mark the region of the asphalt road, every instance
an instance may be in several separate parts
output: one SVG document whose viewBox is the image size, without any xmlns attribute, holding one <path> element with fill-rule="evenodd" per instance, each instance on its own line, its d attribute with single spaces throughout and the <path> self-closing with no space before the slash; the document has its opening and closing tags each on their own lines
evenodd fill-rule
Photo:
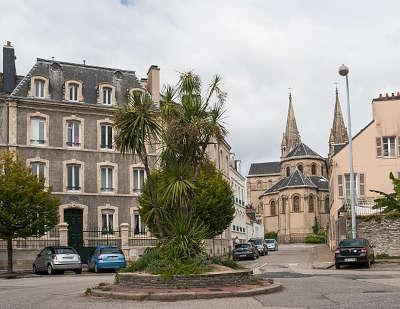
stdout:
<svg viewBox="0 0 400 309">
<path fill-rule="evenodd" d="M 0 278 L 0 309 L 51 308 L 61 309 L 68 308 L 91 308 L 95 309 L 110 308 L 116 309 L 123 308 L 178 308 L 205 308 L 209 309 L 216 308 L 239 309 L 250 308 L 395 308 L 400 308 L 400 267 L 389 265 L 376 265 L 371 270 L 366 269 L 348 268 L 339 270 L 331 269 L 312 269 L 314 255 L 312 246 L 300 245 L 281 245 L 278 252 L 274 252 L 255 261 L 243 261 L 242 264 L 254 268 L 256 273 L 267 278 L 271 278 L 285 286 L 282 292 L 248 298 L 238 298 L 159 303 L 161 302 L 146 302 L 120 301 L 82 296 L 85 290 L 101 282 L 113 282 L 113 274 L 85 274 L 79 275 L 69 274 L 53 276 L 37 276 L 30 278 L 6 280 Z"/>
</svg>

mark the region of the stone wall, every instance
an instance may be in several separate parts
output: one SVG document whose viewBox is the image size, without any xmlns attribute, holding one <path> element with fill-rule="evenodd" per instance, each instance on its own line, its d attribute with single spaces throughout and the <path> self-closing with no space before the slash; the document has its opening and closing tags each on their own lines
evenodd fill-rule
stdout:
<svg viewBox="0 0 400 309">
<path fill-rule="evenodd" d="M 139 273 L 119 273 L 120 285 L 135 288 L 175 288 L 198 287 L 226 286 L 248 284 L 252 281 L 252 270 L 246 270 L 236 271 L 232 270 L 231 272 L 218 272 L 185 276 L 183 275 L 178 275 L 168 278 L 164 278 L 159 275 L 155 275 Z"/>
<path fill-rule="evenodd" d="M 40 249 L 14 249 L 13 252 L 13 258 L 14 270 L 31 270 L 33 262 L 40 251 Z M 7 250 L 5 249 L 0 249 L 0 270 L 6 270 L 7 268 Z"/>
<path fill-rule="evenodd" d="M 382 215 L 383 216 L 377 216 L 368 220 L 358 218 L 357 223 L 357 233 L 359 238 L 365 238 L 369 240 L 375 247 L 375 254 L 387 254 L 393 256 L 400 256 L 400 219 L 392 219 Z"/>
</svg>

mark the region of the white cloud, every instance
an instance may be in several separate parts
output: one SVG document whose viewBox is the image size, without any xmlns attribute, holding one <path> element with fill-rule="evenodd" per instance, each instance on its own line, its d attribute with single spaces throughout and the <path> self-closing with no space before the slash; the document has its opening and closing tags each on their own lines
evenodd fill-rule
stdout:
<svg viewBox="0 0 400 309">
<path fill-rule="evenodd" d="M 343 62 L 350 66 L 351 95 L 354 134 L 371 120 L 370 100 L 381 92 L 396 92 L 400 29 L 397 12 L 400 6 L 397 1 L 306 1 L 211 1 L 164 1 L 135 0 L 113 1 L 21 1 L 3 0 L 0 4 L 1 41 L 11 40 L 16 48 L 18 74 L 25 74 L 33 64 L 36 57 L 51 58 L 75 62 L 85 59 L 87 63 L 136 70 L 139 76 L 144 76 L 150 63 L 161 66 L 162 83 L 175 83 L 178 71 L 195 69 L 206 82 L 215 73 L 223 74 L 225 87 L 229 95 L 227 121 L 230 132 L 229 140 L 235 153 L 243 160 L 246 170 L 250 162 L 279 159 L 279 148 L 286 117 L 288 88 L 293 87 L 294 107 L 302 140 L 322 155 L 326 155 L 334 101 L 334 82 L 338 80 L 343 106 L 344 100 L 344 85 L 337 73 L 337 67 Z"/>
</svg>

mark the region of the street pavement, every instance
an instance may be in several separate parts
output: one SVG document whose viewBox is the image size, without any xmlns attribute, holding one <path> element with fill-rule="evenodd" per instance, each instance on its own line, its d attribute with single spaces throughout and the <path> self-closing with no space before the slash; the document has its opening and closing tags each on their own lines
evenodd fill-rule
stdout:
<svg viewBox="0 0 400 309">
<path fill-rule="evenodd" d="M 104 274 L 84 274 L 80 275 L 70 274 L 51 276 L 38 276 L 20 279 L 0 279 L 0 309 L 51 308 L 61 309 L 68 308 L 94 308 L 98 309 L 107 308 L 119 309 L 126 308 L 164 308 L 168 309 L 193 308 L 225 308 L 229 309 L 262 308 L 400 308 L 400 266 L 388 264 L 376 264 L 370 269 L 355 268 L 335 269 L 314 269 L 315 265 L 322 265 L 331 259 L 331 253 L 323 246 L 297 244 L 293 245 L 280 245 L 278 252 L 272 252 L 267 256 L 261 257 L 257 260 L 239 262 L 244 266 L 253 268 L 258 275 L 267 278 L 272 278 L 283 285 L 283 290 L 277 293 L 244 298 L 232 298 L 208 300 L 198 300 L 175 302 L 142 302 L 115 300 L 87 297 L 83 295 L 85 290 L 102 282 L 112 282 L 114 275 L 110 273 Z"/>
</svg>

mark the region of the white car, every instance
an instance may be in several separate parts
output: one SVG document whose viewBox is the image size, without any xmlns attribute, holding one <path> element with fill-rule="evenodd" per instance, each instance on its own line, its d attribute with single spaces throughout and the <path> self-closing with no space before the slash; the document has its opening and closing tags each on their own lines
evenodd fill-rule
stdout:
<svg viewBox="0 0 400 309">
<path fill-rule="evenodd" d="M 278 244 L 276 240 L 274 239 L 265 239 L 265 242 L 269 251 L 278 251 Z"/>
</svg>

